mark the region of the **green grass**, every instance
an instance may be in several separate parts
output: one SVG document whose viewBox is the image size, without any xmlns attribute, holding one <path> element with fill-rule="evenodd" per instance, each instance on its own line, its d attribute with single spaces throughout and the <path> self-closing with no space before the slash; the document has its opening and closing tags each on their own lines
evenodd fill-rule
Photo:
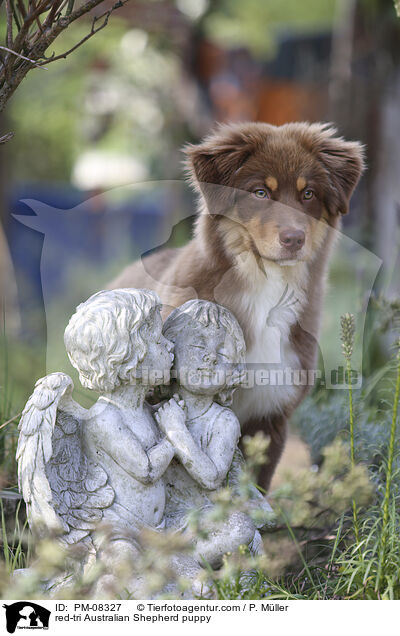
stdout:
<svg viewBox="0 0 400 636">
<path fill-rule="evenodd" d="M 5 564 L 6 570 L 10 575 L 17 569 L 27 567 L 30 556 L 30 548 L 28 538 L 28 524 L 26 519 L 21 528 L 20 518 L 21 506 L 25 506 L 21 500 L 18 501 L 16 508 L 14 520 L 14 526 L 11 531 L 7 528 L 6 517 L 3 502 L 4 501 L 0 500 L 1 527 L 2 545 L 2 554 Z"/>
<path fill-rule="evenodd" d="M 355 401 L 351 385 L 346 396 L 345 392 L 329 397 L 317 394 L 307 400 L 298 419 L 302 422 L 309 441 L 314 448 L 314 459 L 320 463 L 319 473 L 324 470 L 323 453 L 336 436 L 348 443 L 350 464 L 353 469 L 361 465 L 368 467 L 373 490 L 373 498 L 369 505 L 358 505 L 354 497 L 350 505 L 340 516 L 332 528 L 326 528 L 317 541 L 313 541 L 312 533 L 314 526 L 311 516 L 298 527 L 291 523 L 290 516 L 297 512 L 295 507 L 286 514 L 275 501 L 273 506 L 283 522 L 276 534 L 290 539 L 294 549 L 295 557 L 279 576 L 272 577 L 255 572 L 251 585 L 242 586 L 240 575 L 215 583 L 215 592 L 218 598 L 250 598 L 327 600 L 332 599 L 381 599 L 400 600 L 400 452 L 397 442 L 400 389 L 400 341 L 396 341 L 394 357 L 385 364 L 383 369 L 374 371 Z M 343 324 L 342 339 L 347 371 L 351 368 L 353 330 L 350 317 Z M 303 487 L 304 501 L 315 505 L 315 490 L 318 486 L 316 480 L 312 488 Z M 295 495 L 301 492 L 301 485 L 298 490 L 291 490 Z M 324 410 L 328 411 L 325 419 L 321 418 Z M 292 496 L 289 488 L 287 497 Z"/>
</svg>

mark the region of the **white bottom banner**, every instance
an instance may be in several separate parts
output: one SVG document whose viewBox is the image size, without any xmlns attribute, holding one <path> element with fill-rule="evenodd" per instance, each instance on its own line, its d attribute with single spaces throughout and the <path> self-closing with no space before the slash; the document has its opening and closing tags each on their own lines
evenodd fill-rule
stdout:
<svg viewBox="0 0 400 636">
<path fill-rule="evenodd" d="M 357 629 L 365 634 L 376 634 L 386 627 L 390 628 L 398 623 L 399 602 L 355 601 L 270 601 L 266 600 L 252 601 L 175 601 L 171 600 L 165 601 L 70 601 L 3 601 L 1 616 L 2 633 L 18 634 L 18 630 L 47 630 L 53 634 L 71 634 L 72 629 L 87 634 L 107 634 L 111 628 L 113 634 L 133 634 L 137 628 L 139 634 L 151 634 L 162 629 L 165 635 L 186 633 L 188 628 L 207 629 L 207 634 L 229 628 L 233 630 L 272 629 L 293 629 L 296 635 L 320 636 L 321 632 L 326 636 L 334 636 L 343 631 L 344 620 L 348 634 L 352 621 Z"/>
</svg>

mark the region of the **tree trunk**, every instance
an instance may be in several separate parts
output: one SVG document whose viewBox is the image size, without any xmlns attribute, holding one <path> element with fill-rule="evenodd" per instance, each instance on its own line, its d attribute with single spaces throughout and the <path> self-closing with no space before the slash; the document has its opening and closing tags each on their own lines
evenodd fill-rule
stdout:
<svg viewBox="0 0 400 636">
<path fill-rule="evenodd" d="M 7 208 L 7 184 L 9 183 L 8 174 L 8 163 L 6 159 L 7 147 L 0 144 L 0 322 L 1 320 L 0 333 L 3 329 L 3 316 L 5 320 L 6 333 L 11 335 L 16 333 L 20 324 L 17 297 L 17 289 L 15 277 L 6 237 L 6 230 L 9 212 Z M 0 118 L 0 128 L 3 128 L 5 118 L 3 114 Z"/>
<path fill-rule="evenodd" d="M 383 288 L 389 297 L 400 298 L 400 278 L 399 274 L 400 260 L 399 214 L 400 210 L 400 176 L 399 172 L 400 160 L 400 146 L 398 138 L 398 131 L 400 131 L 400 68 L 394 75 L 387 84 L 381 100 L 380 108 L 381 112 L 380 121 L 381 125 L 377 161 L 377 167 L 373 190 L 373 201 L 375 209 L 375 222 L 376 252 L 383 261 L 384 269 L 384 275 Z"/>
</svg>

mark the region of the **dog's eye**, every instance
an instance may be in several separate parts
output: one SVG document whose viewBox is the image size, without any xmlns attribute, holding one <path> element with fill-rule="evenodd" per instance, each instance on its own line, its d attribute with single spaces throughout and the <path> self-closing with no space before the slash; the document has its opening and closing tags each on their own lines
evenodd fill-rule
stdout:
<svg viewBox="0 0 400 636">
<path fill-rule="evenodd" d="M 314 191 L 311 189 L 306 189 L 303 193 L 303 199 L 308 200 L 312 199 L 314 195 Z"/>
<path fill-rule="evenodd" d="M 253 193 L 256 197 L 261 199 L 264 198 L 268 198 L 269 196 L 268 190 L 260 188 L 258 189 L 256 189 Z"/>
</svg>

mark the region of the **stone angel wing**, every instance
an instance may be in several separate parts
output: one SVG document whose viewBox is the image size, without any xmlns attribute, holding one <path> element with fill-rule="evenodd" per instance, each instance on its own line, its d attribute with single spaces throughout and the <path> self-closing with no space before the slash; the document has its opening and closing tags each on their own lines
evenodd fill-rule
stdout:
<svg viewBox="0 0 400 636">
<path fill-rule="evenodd" d="M 85 539 L 101 520 L 103 510 L 111 505 L 114 499 L 114 491 L 108 483 L 108 476 L 101 466 L 90 461 L 85 453 L 82 441 L 82 426 L 89 412 L 72 399 L 73 383 L 68 375 L 61 373 L 53 373 L 39 380 L 23 411 L 19 427 L 20 432 L 17 452 L 19 488 L 26 503 L 28 519 L 31 528 L 40 533 L 44 531 L 55 531 L 63 535 L 59 538 L 69 545 Z"/>
</svg>

